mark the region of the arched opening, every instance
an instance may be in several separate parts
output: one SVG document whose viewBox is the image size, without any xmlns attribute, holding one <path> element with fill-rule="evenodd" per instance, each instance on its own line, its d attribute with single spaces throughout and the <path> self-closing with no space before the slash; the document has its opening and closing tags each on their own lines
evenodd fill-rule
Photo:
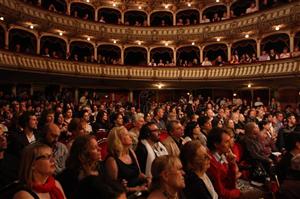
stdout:
<svg viewBox="0 0 300 199">
<path fill-rule="evenodd" d="M 9 49 L 12 51 L 23 53 L 34 54 L 36 54 L 37 40 L 34 34 L 21 29 L 11 29 L 9 32 Z"/>
<path fill-rule="evenodd" d="M 81 61 L 88 62 L 95 59 L 94 56 L 94 49 L 93 45 L 87 42 L 79 41 L 72 41 L 70 45 L 70 52 L 71 56 L 70 59 L 76 61 Z"/>
<path fill-rule="evenodd" d="M 147 50 L 145 48 L 137 47 L 129 47 L 125 49 L 124 54 L 124 64 L 129 65 L 146 65 L 147 63 Z"/>
<path fill-rule="evenodd" d="M 71 6 L 71 16 L 76 17 L 87 20 L 93 20 L 95 19 L 94 14 L 95 12 L 93 7 L 87 4 L 81 3 L 72 3 Z"/>
<path fill-rule="evenodd" d="M 119 10 L 110 8 L 102 8 L 98 10 L 98 21 L 101 22 L 111 24 L 121 24 L 121 14 Z M 102 21 L 99 20 L 104 20 L 104 22 Z"/>
<path fill-rule="evenodd" d="M 121 49 L 119 47 L 112 45 L 99 45 L 97 49 L 98 55 L 98 59 L 97 57 L 98 63 L 105 64 L 120 64 L 121 53 Z"/>
<path fill-rule="evenodd" d="M 271 52 L 269 51 L 272 49 L 274 49 L 276 53 L 280 54 L 281 52 L 282 54 L 283 49 L 286 48 L 290 49 L 289 44 L 289 37 L 288 35 L 284 33 L 279 33 L 281 34 L 276 34 L 268 36 L 264 38 L 263 39 L 261 43 L 261 51 Z"/>
<path fill-rule="evenodd" d="M 5 31 L 3 27 L 1 25 L 0 28 L 0 47 L 2 50 L 5 46 Z"/>
<path fill-rule="evenodd" d="M 157 26 L 155 27 L 162 26 L 160 27 L 167 26 L 172 26 L 173 24 L 173 16 L 171 12 L 163 11 L 157 11 L 159 12 L 155 12 L 151 14 L 150 19 L 150 25 L 153 26 Z"/>
<path fill-rule="evenodd" d="M 67 8 L 67 4 L 66 4 L 65 0 L 43 0 L 41 6 L 45 9 L 56 12 L 62 13 L 66 13 Z"/>
<path fill-rule="evenodd" d="M 124 17 L 125 25 L 138 26 L 147 26 L 147 14 L 145 12 L 139 11 L 127 11 L 126 13 L 125 11 Z"/>
<path fill-rule="evenodd" d="M 159 66 L 170 65 L 170 63 L 174 63 L 173 58 L 173 50 L 171 48 L 161 47 L 157 47 L 159 48 L 155 48 L 150 51 L 150 55 L 151 63 L 155 63 Z"/>
<path fill-rule="evenodd" d="M 192 9 L 187 9 L 189 10 L 184 10 L 177 13 L 176 16 L 176 25 L 195 25 L 199 23 L 199 15 L 200 15 L 198 10 Z"/>
<path fill-rule="evenodd" d="M 194 46 L 186 46 L 178 49 L 176 54 L 177 56 L 177 65 L 180 66 L 195 66 L 200 65 L 200 52 L 199 48 L 198 48 Z"/>
<path fill-rule="evenodd" d="M 222 20 L 223 17 L 224 19 L 227 18 L 227 10 L 225 5 L 217 5 L 215 6 L 209 7 L 204 10 L 203 12 L 202 19 L 207 19 L 211 22 L 216 22 Z M 205 21 L 203 22 L 207 22 L 209 21 Z M 226 14 L 226 17 L 225 16 Z"/>
<path fill-rule="evenodd" d="M 239 59 L 243 56 L 248 55 L 251 57 L 255 56 L 256 58 L 256 41 L 251 39 L 247 40 L 244 40 L 236 42 L 232 44 L 232 55 L 238 55 Z"/>
<path fill-rule="evenodd" d="M 248 8 L 249 8 L 251 4 L 251 3 L 255 2 L 254 3 L 256 2 L 252 0 L 239 0 L 235 2 L 231 5 L 231 9 L 230 7 L 232 17 L 238 17 L 243 15 L 246 14 L 247 7 Z"/>
<path fill-rule="evenodd" d="M 43 36 L 40 41 L 41 45 L 41 55 L 45 56 L 49 56 L 48 55 L 53 58 L 63 58 L 63 60 L 66 56 L 66 43 L 63 39 L 52 36 Z"/>
<path fill-rule="evenodd" d="M 204 59 L 206 57 L 214 64 L 216 61 L 218 56 L 222 56 L 221 57 L 224 62 L 227 62 L 228 59 L 227 54 L 227 46 L 224 44 L 212 44 L 207 46 L 206 46 L 203 51 L 203 55 Z"/>
</svg>

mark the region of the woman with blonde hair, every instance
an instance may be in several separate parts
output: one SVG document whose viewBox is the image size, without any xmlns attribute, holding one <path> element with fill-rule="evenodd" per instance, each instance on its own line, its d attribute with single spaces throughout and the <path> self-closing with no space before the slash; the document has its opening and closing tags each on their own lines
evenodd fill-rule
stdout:
<svg viewBox="0 0 300 199">
<path fill-rule="evenodd" d="M 152 176 L 152 180 L 150 188 L 150 194 L 147 199 L 183 199 L 185 198 L 181 191 L 185 187 L 184 174 L 183 168 L 180 160 L 178 157 L 170 155 L 165 155 L 156 158 L 153 162 L 151 170 Z"/>
<path fill-rule="evenodd" d="M 141 173 L 139 164 L 137 160 L 135 152 L 131 148 L 132 143 L 132 139 L 129 134 L 127 130 L 123 125 L 119 127 L 114 127 L 110 132 L 108 136 L 108 151 L 109 155 L 105 163 L 105 167 L 108 177 L 112 180 L 118 180 L 124 184 L 128 192 L 138 192 L 147 190 L 147 185 L 148 181 L 145 174 Z"/>
<path fill-rule="evenodd" d="M 54 179 L 53 175 L 55 171 L 55 163 L 52 151 L 50 147 L 44 144 L 38 143 L 34 143 L 24 148 L 21 162 L 19 179 L 31 190 L 41 199 L 64 199 L 66 198 L 63 190 L 59 182 Z M 35 198 L 32 193 L 22 190 L 16 193 L 13 198 L 16 199 L 31 199 Z"/>
</svg>

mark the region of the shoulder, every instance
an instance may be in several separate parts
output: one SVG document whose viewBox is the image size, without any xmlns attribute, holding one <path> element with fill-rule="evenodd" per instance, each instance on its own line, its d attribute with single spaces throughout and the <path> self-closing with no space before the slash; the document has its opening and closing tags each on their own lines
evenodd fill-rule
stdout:
<svg viewBox="0 0 300 199">
<path fill-rule="evenodd" d="M 166 199 L 166 198 L 160 191 L 156 190 L 151 193 L 150 194 L 147 198 L 148 199 Z"/>
<path fill-rule="evenodd" d="M 23 190 L 21 191 L 20 191 L 15 194 L 14 193 L 13 199 L 34 199 L 34 197 L 28 192 L 24 190 Z"/>
</svg>

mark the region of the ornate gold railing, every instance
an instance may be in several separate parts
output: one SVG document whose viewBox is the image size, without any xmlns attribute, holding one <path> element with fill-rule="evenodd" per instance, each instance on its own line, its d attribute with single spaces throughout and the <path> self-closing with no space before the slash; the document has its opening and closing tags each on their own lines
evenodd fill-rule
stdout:
<svg viewBox="0 0 300 199">
<path fill-rule="evenodd" d="M 226 80 L 224 81 L 242 79 L 269 79 L 281 77 L 292 77 L 300 75 L 300 57 L 291 59 L 271 61 L 267 62 L 259 62 L 254 64 L 232 65 L 217 67 L 209 67 L 181 68 L 173 67 L 171 68 L 145 67 L 106 65 L 94 64 L 62 60 L 14 53 L 8 51 L 0 50 L 0 68 L 7 70 L 22 71 L 27 71 L 37 73 L 42 73 L 57 74 L 69 76 L 82 77 L 109 79 L 147 80 L 181 81 L 205 81 Z"/>
<path fill-rule="evenodd" d="M 236 36 L 236 34 L 253 30 L 260 28 L 264 31 L 271 30 L 272 25 L 285 24 L 293 23 L 300 20 L 300 2 L 298 1 L 266 11 L 253 14 L 216 23 L 200 24 L 195 26 L 183 27 L 166 27 L 162 28 L 148 27 L 138 27 L 124 26 L 105 24 L 78 19 L 68 16 L 55 13 L 36 7 L 31 6 L 18 0 L 0 0 L 0 12 L 11 17 L 29 20 L 46 28 L 55 28 L 73 31 L 82 34 L 98 37 L 117 38 L 127 40 L 142 40 L 146 41 L 169 40 L 189 40 L 194 39 L 202 41 L 208 38 L 220 36 Z"/>
</svg>

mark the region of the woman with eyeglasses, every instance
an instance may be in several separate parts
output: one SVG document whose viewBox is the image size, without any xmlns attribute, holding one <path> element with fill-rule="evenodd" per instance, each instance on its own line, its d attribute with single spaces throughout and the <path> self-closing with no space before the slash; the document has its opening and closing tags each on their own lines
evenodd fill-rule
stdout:
<svg viewBox="0 0 300 199">
<path fill-rule="evenodd" d="M 38 143 L 34 143 L 24 148 L 21 162 L 19 179 L 28 187 L 28 191 L 24 190 L 19 191 L 14 195 L 13 199 L 31 199 L 36 198 L 35 194 L 41 199 L 64 199 L 66 198 L 63 190 L 59 182 L 55 180 L 53 176 L 55 169 L 55 164 L 52 152 L 52 149 L 48 146 L 44 144 Z"/>
<path fill-rule="evenodd" d="M 217 199 L 218 195 L 215 190 L 211 182 L 206 173 L 207 170 L 210 166 L 210 160 L 211 158 L 206 149 L 199 141 L 195 140 L 185 144 L 182 149 L 181 158 L 185 172 L 186 172 L 185 179 L 186 186 L 184 191 L 186 198 L 193 199 L 197 199 L 200 195 L 202 199 Z"/>
</svg>

